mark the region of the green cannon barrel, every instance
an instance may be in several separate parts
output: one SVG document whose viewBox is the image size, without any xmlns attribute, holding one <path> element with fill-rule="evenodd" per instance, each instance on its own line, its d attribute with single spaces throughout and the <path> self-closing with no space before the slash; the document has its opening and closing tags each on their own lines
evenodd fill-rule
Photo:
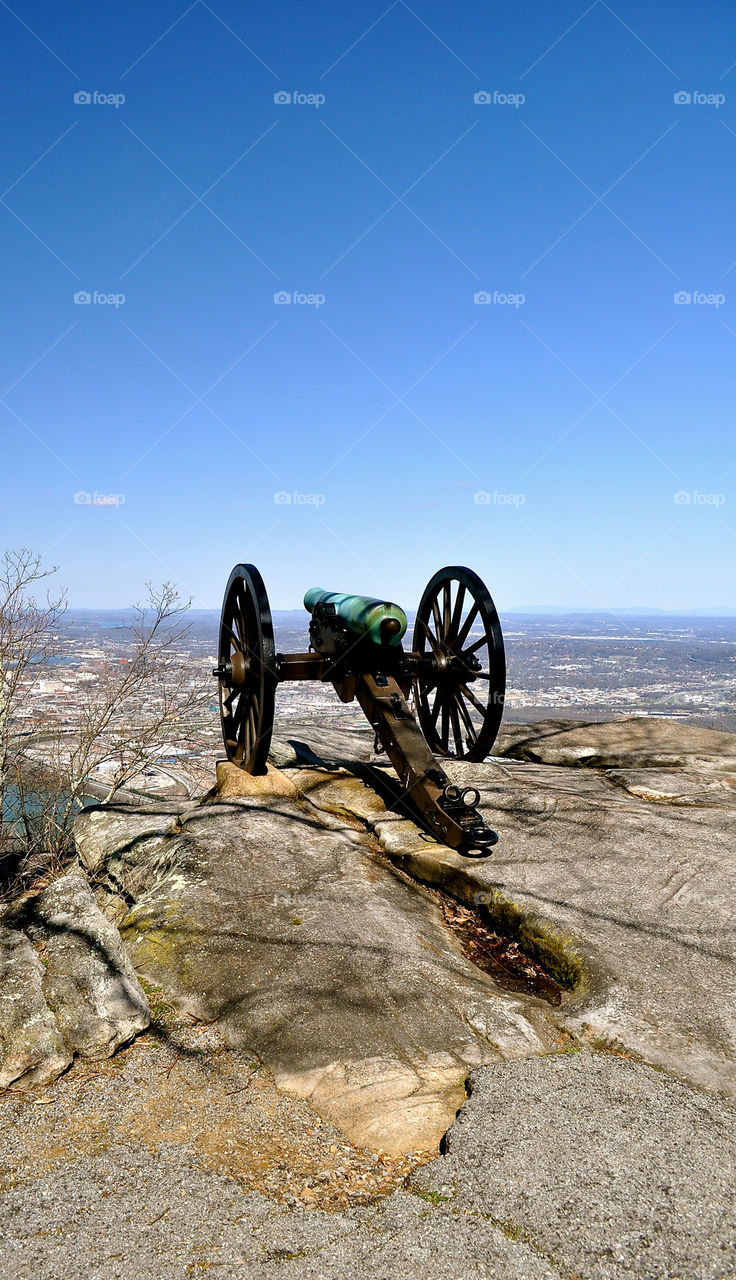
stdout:
<svg viewBox="0 0 736 1280">
<path fill-rule="evenodd" d="M 407 628 L 407 619 L 403 610 L 395 604 L 374 598 L 331 592 L 318 588 L 310 588 L 304 595 L 304 606 L 310 614 L 318 603 L 334 605 L 335 612 L 356 635 L 366 635 L 376 644 L 399 644 Z"/>
</svg>

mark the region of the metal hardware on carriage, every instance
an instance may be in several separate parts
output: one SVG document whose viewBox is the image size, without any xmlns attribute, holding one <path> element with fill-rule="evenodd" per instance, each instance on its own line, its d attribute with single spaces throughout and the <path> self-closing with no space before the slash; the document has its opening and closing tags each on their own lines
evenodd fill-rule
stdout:
<svg viewBox="0 0 736 1280">
<path fill-rule="evenodd" d="M 303 602 L 310 613 L 310 652 L 284 655 L 275 651 L 270 608 L 261 575 L 253 565 L 237 565 L 228 580 L 221 616 L 218 665 L 212 673 L 218 677 L 224 744 L 229 759 L 251 773 L 264 772 L 272 733 L 276 686 L 282 681 L 311 679 L 332 683 L 342 702 L 357 700 L 402 783 L 403 797 L 434 837 L 467 856 L 487 856 L 497 839 L 478 811 L 480 797 L 476 788 L 456 786 L 441 767 L 435 755 L 478 762 L 489 754 L 502 718 L 505 683 L 505 662 L 502 632 L 493 601 L 480 578 L 467 568 L 449 567 L 432 576 L 418 608 L 411 651 L 406 652 L 401 644 L 408 622 L 400 607 L 378 599 L 309 589 Z"/>
</svg>

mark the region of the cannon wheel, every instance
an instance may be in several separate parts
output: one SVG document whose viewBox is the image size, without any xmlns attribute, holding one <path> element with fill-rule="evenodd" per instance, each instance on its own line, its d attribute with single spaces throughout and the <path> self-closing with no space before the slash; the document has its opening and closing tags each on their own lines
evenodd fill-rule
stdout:
<svg viewBox="0 0 736 1280">
<path fill-rule="evenodd" d="M 272 735 L 276 684 L 274 639 L 271 613 L 265 587 L 259 571 L 251 564 L 237 564 L 231 574 L 224 594 L 219 633 L 219 663 L 215 673 L 219 679 L 219 697 L 224 744 L 228 759 L 251 774 L 264 773 Z"/>
<path fill-rule="evenodd" d="M 416 664 L 413 689 L 416 712 L 427 744 L 434 753 L 479 762 L 490 753 L 502 719 L 506 679 L 503 637 L 497 612 L 489 592 L 477 574 L 465 567 L 451 566 L 439 570 L 428 583 L 418 607 L 412 648 L 420 657 Z"/>
</svg>

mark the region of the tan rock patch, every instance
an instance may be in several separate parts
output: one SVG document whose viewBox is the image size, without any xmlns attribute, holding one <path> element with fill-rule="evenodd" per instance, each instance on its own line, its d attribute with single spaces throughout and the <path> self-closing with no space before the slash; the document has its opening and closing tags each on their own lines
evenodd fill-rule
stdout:
<svg viewBox="0 0 736 1280">
<path fill-rule="evenodd" d="M 269 797 L 295 797 L 297 793 L 296 788 L 290 778 L 276 767 L 268 764 L 266 773 L 262 775 L 251 774 L 229 761 L 218 761 L 216 767 L 216 799 L 230 799 L 242 796 Z"/>
<path fill-rule="evenodd" d="M 489 1054 L 484 1055 L 470 1045 L 469 1061 L 459 1062 L 450 1054 L 435 1054 L 432 1058 L 410 1063 L 383 1057 L 353 1061 L 340 1061 L 302 1073 L 276 1073 L 276 1083 L 283 1092 L 294 1097 L 303 1097 L 332 1123 L 336 1124 L 356 1145 L 379 1149 L 392 1156 L 399 1156 L 419 1150 L 436 1150 L 448 1126 L 447 1116 L 456 1112 L 465 1100 L 464 1082 L 473 1059 L 489 1061 Z"/>
</svg>

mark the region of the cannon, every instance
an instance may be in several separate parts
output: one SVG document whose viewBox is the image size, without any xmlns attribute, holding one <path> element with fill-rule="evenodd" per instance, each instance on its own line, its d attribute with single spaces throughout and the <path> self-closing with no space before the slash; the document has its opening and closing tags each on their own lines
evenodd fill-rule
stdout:
<svg viewBox="0 0 736 1280">
<path fill-rule="evenodd" d="M 410 651 L 401 643 L 408 629 L 406 612 L 390 601 L 311 588 L 303 599 L 310 617 L 308 653 L 276 652 L 270 607 L 262 577 L 254 565 L 238 563 L 232 571 L 225 590 L 220 623 L 217 676 L 224 745 L 228 760 L 252 774 L 265 773 L 273 726 L 276 687 L 283 681 L 310 680 L 332 683 L 342 702 L 357 700 L 374 731 L 376 750 L 384 750 L 401 783 L 401 801 L 435 839 L 470 857 L 487 857 L 498 838 L 478 813 L 478 789 L 453 784 L 436 757 L 481 762 L 490 752 L 502 720 L 505 687 L 504 640 L 496 609 L 483 581 L 470 569 L 458 566 L 443 567 L 430 580 L 419 602 Z"/>
</svg>

